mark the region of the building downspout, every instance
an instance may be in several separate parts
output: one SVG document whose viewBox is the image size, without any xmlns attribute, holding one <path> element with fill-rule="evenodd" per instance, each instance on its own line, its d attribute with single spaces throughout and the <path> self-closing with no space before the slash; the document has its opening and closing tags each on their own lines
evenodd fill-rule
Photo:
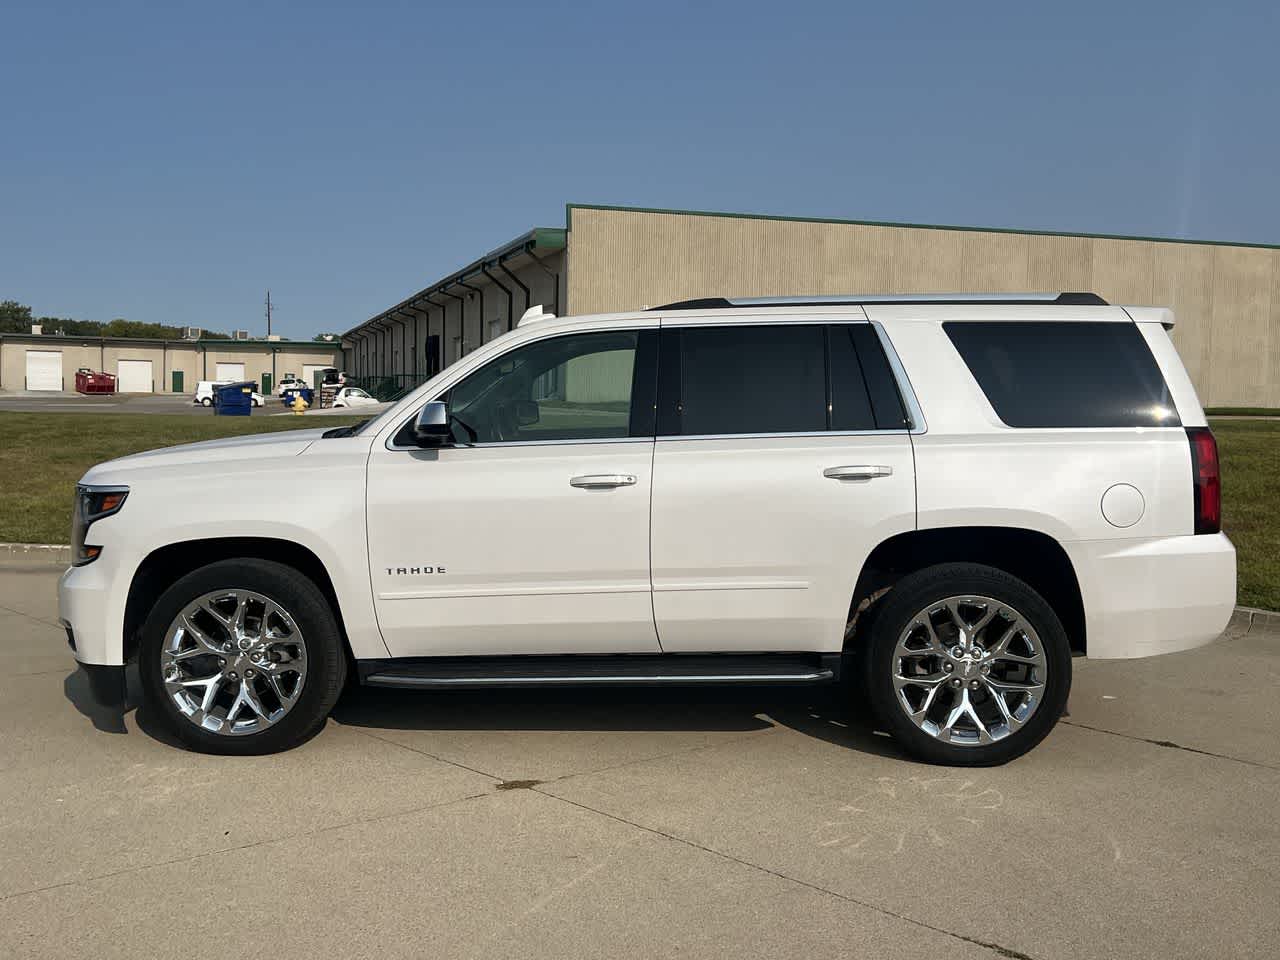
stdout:
<svg viewBox="0 0 1280 960">
<path fill-rule="evenodd" d="M 512 329 L 513 321 L 513 291 L 508 287 L 501 283 L 494 275 L 489 272 L 487 264 L 481 264 L 481 271 L 491 282 L 505 293 L 507 301 L 507 327 L 508 331 Z M 484 319 L 482 315 L 482 327 L 484 323 Z"/>
<path fill-rule="evenodd" d="M 408 332 L 408 325 L 402 320 L 396 320 L 402 331 L 402 363 L 404 376 L 408 374 L 408 364 L 407 360 L 408 344 L 407 336 Z M 412 315 L 400 309 L 394 310 L 394 316 L 399 317 L 403 317 L 412 319 Z"/>
<path fill-rule="evenodd" d="M 441 310 L 441 332 L 439 340 L 440 347 L 439 366 L 433 370 L 428 363 L 428 375 L 433 376 L 446 365 L 445 360 L 445 338 L 447 318 L 447 304 L 439 304 L 430 299 L 431 293 L 423 297 L 426 303 Z M 428 310 L 427 317 L 426 342 L 430 341 L 430 314 Z M 424 359 L 426 359 L 425 354 L 426 345 L 424 342 Z"/>
<path fill-rule="evenodd" d="M 553 272 L 543 261 L 533 254 L 531 244 L 528 251 L 532 260 L 549 276 L 553 279 L 554 285 L 554 301 L 553 312 L 556 316 L 560 316 L 560 293 L 559 289 L 560 275 L 558 272 Z"/>
<path fill-rule="evenodd" d="M 479 295 L 478 311 L 479 311 L 480 324 L 479 339 L 478 346 L 482 346 L 485 341 L 484 321 L 485 305 L 485 301 L 484 294 L 482 289 L 469 285 L 460 279 L 455 281 L 455 284 L 474 293 Z M 464 344 L 465 342 L 465 304 L 463 308 L 464 314 Z"/>
<path fill-rule="evenodd" d="M 450 293 L 442 288 L 438 291 L 441 295 L 459 302 L 460 306 L 460 354 L 459 358 L 467 352 L 466 348 L 465 331 L 465 299 Z M 447 332 L 447 309 L 444 314 L 444 323 L 442 327 L 442 341 Z"/>
<path fill-rule="evenodd" d="M 527 312 L 531 306 L 531 296 L 529 287 L 526 285 L 508 268 L 503 260 L 499 259 L 497 263 L 498 268 L 501 270 L 522 290 L 524 298 L 524 311 Z M 508 331 L 514 329 L 515 325 L 514 315 L 510 315 L 508 319 Z"/>
</svg>

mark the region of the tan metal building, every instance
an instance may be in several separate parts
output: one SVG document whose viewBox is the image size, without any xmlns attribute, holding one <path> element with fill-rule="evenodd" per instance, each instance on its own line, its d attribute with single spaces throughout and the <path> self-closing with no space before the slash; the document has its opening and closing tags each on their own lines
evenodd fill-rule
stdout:
<svg viewBox="0 0 1280 960">
<path fill-rule="evenodd" d="M 564 228 L 538 228 L 495 250 L 343 334 L 348 369 L 362 376 L 393 376 L 415 383 L 509 328 L 528 305 L 540 303 L 557 315 L 620 311 L 699 297 L 863 293 L 1091 291 L 1112 303 L 1170 306 L 1179 320 L 1173 338 L 1205 406 L 1280 406 L 1280 246 L 1187 240 L 746 215 L 569 204 Z"/>
<path fill-rule="evenodd" d="M 254 381 L 268 389 L 288 372 L 306 377 L 309 372 L 342 364 L 339 342 L 264 340 L 166 340 L 22 334 L 0 334 L 0 391 L 74 391 L 76 371 L 82 368 L 115 374 L 119 393 L 194 393 L 198 380 L 234 379 Z"/>
</svg>

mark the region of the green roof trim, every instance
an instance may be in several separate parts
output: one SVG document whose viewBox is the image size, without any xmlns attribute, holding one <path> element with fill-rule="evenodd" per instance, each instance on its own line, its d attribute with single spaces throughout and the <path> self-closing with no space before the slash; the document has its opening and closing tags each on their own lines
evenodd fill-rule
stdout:
<svg viewBox="0 0 1280 960">
<path fill-rule="evenodd" d="M 572 231 L 572 214 L 575 209 L 603 211 L 711 217 L 734 219 L 813 223 L 967 232 L 974 232 L 1036 236 L 1173 243 L 1280 250 L 1280 244 L 1272 244 L 1184 238 L 1092 233 L 1086 233 L 994 227 L 952 225 L 761 214 L 733 212 L 569 203 L 566 206 L 566 229 Z"/>
<path fill-rule="evenodd" d="M 533 242 L 536 248 L 541 249 L 553 250 L 564 249 L 567 245 L 567 228 L 555 228 L 539 227 L 532 231 Z"/>
</svg>

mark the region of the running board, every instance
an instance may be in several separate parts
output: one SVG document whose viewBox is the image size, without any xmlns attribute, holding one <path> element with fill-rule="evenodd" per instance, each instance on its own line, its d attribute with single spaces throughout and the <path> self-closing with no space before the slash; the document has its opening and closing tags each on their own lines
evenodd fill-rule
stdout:
<svg viewBox="0 0 1280 960">
<path fill-rule="evenodd" d="M 840 676 L 840 654 L 647 654 L 606 656 L 517 656 L 451 657 L 363 660 L 356 663 L 361 682 L 371 686 L 413 688 L 503 688 L 544 686 L 780 684 L 810 684 L 835 682 Z"/>
</svg>

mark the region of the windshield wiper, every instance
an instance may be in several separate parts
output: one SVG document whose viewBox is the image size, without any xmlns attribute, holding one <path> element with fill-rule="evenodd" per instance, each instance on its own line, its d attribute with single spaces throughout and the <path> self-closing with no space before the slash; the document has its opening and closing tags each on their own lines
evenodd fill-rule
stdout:
<svg viewBox="0 0 1280 960">
<path fill-rule="evenodd" d="M 326 431 L 322 434 L 322 439 L 348 437 L 353 435 L 370 422 L 372 418 L 366 418 L 352 425 L 334 428 Z"/>
</svg>

